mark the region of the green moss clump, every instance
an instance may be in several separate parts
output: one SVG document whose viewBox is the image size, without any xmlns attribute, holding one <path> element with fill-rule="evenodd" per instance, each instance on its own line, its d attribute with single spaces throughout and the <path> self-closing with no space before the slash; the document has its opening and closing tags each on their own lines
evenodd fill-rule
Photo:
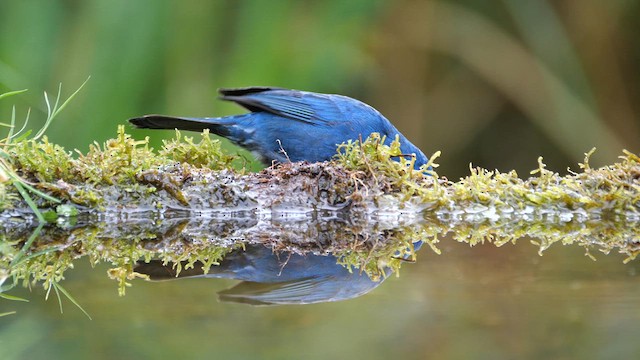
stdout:
<svg viewBox="0 0 640 360">
<path fill-rule="evenodd" d="M 346 267 L 351 271 L 357 271 L 365 274 L 374 281 L 380 281 L 392 274 L 399 276 L 400 267 L 405 262 L 412 262 L 416 261 L 415 244 L 418 240 L 430 241 L 420 227 L 403 227 L 386 233 L 382 241 L 373 241 L 370 238 L 365 241 L 355 241 L 333 249 L 332 253 L 338 260 L 338 264 Z M 374 238 L 377 234 L 369 234 Z"/>
<path fill-rule="evenodd" d="M 18 195 L 9 188 L 10 182 L 9 178 L 1 175 L 4 174 L 0 174 L 0 211 L 3 211 L 9 208 L 11 208 L 13 203 L 19 200 Z M 0 164 L 0 173 L 3 172 L 2 166 Z"/>
<path fill-rule="evenodd" d="M 84 183 L 107 185 L 137 183 L 136 177 L 141 172 L 154 169 L 177 162 L 188 164 L 197 167 L 204 167 L 214 170 L 229 169 L 236 157 L 222 153 L 219 140 L 211 139 L 206 131 L 202 136 L 202 140 L 196 144 L 191 137 L 182 137 L 178 131 L 175 138 L 165 142 L 163 148 L 157 153 L 150 147 L 148 137 L 143 140 L 135 140 L 125 132 L 124 127 L 119 125 L 116 138 L 106 141 L 102 146 L 97 143 L 92 144 L 86 155 L 78 152 L 79 156 L 75 159 L 61 147 L 51 143 L 44 137 L 42 141 L 26 140 L 14 144 L 7 149 L 13 168 L 18 169 L 25 179 L 48 183 L 60 180 L 73 184 Z"/>
<path fill-rule="evenodd" d="M 8 154 L 12 168 L 19 169 L 21 176 L 31 181 L 44 182 L 52 182 L 62 179 L 66 181 L 74 178 L 78 175 L 73 165 L 73 159 L 70 153 L 60 146 L 49 142 L 47 137 L 43 136 L 42 140 L 28 140 L 12 143 L 6 146 L 5 150 Z"/>
<path fill-rule="evenodd" d="M 171 159 L 177 162 L 189 164 L 199 168 L 207 168 L 213 170 L 229 169 L 238 157 L 226 154 L 222 150 L 220 141 L 216 139 L 211 139 L 208 128 L 200 134 L 202 138 L 199 143 L 194 143 L 193 137 L 186 136 L 182 137 L 180 132 L 176 129 L 176 136 L 172 139 L 163 141 L 163 147 L 159 152 L 159 156 Z"/>
<path fill-rule="evenodd" d="M 40 140 L 26 139 L 5 146 L 6 158 L 6 166 L 17 170 L 18 175 L 27 182 L 34 182 L 39 187 L 65 199 L 70 199 L 74 203 L 90 206 L 95 206 L 102 203 L 96 192 L 79 189 L 71 194 L 70 186 L 90 184 L 98 186 L 116 185 L 121 186 L 136 186 L 140 183 L 139 175 L 146 171 L 155 170 L 177 162 L 200 168 L 204 167 L 214 170 L 229 169 L 237 157 L 222 153 L 219 140 L 211 139 L 208 133 L 203 133 L 201 142 L 195 142 L 189 137 L 182 137 L 178 131 L 175 138 L 165 142 L 164 147 L 157 153 L 150 147 L 148 137 L 143 140 L 136 140 L 126 133 L 124 126 L 119 126 L 116 138 L 108 140 L 102 145 L 94 142 L 86 154 L 78 153 L 77 159 L 60 146 L 50 143 L 45 136 Z M 14 194 L 3 187 L 0 196 L 0 209 L 10 207 L 9 199 L 15 198 Z M 49 206 L 48 202 L 42 202 L 41 206 Z M 4 186 L 6 179 L 0 185 Z"/>
<path fill-rule="evenodd" d="M 371 177 L 377 191 L 399 197 L 400 202 L 415 203 L 410 201 L 412 197 L 426 205 L 433 207 L 441 202 L 444 190 L 440 185 L 441 181 L 438 180 L 438 174 L 433 170 L 439 166 L 434 162 L 440 155 L 439 151 L 430 156 L 427 164 L 421 166 L 419 170 L 414 169 L 415 159 L 402 154 L 400 148 L 401 144 L 397 135 L 393 142 L 388 146 L 384 144 L 385 138 L 376 133 L 372 133 L 365 141 L 351 141 L 338 145 L 337 154 L 334 159 L 339 165 L 354 172 L 354 179 L 356 188 L 359 177 Z M 373 190 L 364 184 L 372 182 L 360 180 L 364 190 Z"/>
<path fill-rule="evenodd" d="M 117 137 L 106 141 L 102 147 L 96 143 L 92 144 L 86 155 L 80 154 L 78 159 L 74 163 L 74 167 L 78 172 L 78 177 L 69 181 L 73 183 L 88 183 L 105 185 L 122 184 L 130 184 L 135 182 L 136 176 L 139 172 L 169 164 L 170 160 L 157 156 L 150 146 L 148 136 L 143 140 L 135 140 L 129 135 L 124 132 L 124 126 L 119 126 Z"/>
</svg>

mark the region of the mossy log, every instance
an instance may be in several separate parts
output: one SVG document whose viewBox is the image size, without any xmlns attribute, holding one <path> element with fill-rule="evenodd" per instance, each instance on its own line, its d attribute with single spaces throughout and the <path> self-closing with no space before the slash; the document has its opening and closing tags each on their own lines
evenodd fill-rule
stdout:
<svg viewBox="0 0 640 360">
<path fill-rule="evenodd" d="M 411 226 L 427 227 L 433 238 L 453 231 L 455 239 L 473 244 L 489 240 L 501 244 L 526 236 L 537 238 L 544 249 L 550 243 L 559 241 L 601 246 L 605 250 L 616 248 L 634 257 L 640 219 L 640 157 L 626 151 L 618 164 L 596 169 L 590 167 L 586 156 L 580 172 L 563 176 L 545 169 L 542 159 L 530 178 L 522 179 L 513 171 L 505 173 L 472 167 L 470 175 L 454 183 L 436 175 L 433 162 L 419 170 L 414 170 L 411 158 L 401 155 L 397 141 L 388 148 L 375 135 L 362 142 L 351 142 L 340 145 L 334 161 L 318 163 L 291 163 L 275 165 L 257 173 L 232 170 L 231 165 L 238 159 L 223 153 L 218 142 L 204 133 L 199 143 L 178 134 L 156 153 L 149 147 L 148 140 L 135 141 L 120 127 L 117 138 L 107 141 L 103 146 L 93 145 L 88 153 L 73 157 L 62 148 L 47 141 L 28 141 L 4 147 L 3 173 L 8 174 L 0 187 L 0 223 L 4 233 L 38 221 L 24 195 L 15 189 L 17 178 L 62 202 L 57 203 L 48 198 L 33 196 L 33 201 L 51 223 L 82 215 L 86 219 L 107 219 L 112 224 L 134 218 L 160 219 L 181 217 L 225 220 L 237 218 L 282 223 L 303 221 L 317 223 L 338 217 L 352 222 L 385 224 L 380 228 L 390 229 Z"/>
<path fill-rule="evenodd" d="M 377 136 L 340 145 L 335 160 L 319 163 L 288 163 L 271 166 L 256 174 L 232 169 L 241 159 L 223 153 L 218 142 L 204 133 L 199 143 L 179 134 L 156 153 L 149 147 L 148 140 L 136 141 L 119 129 L 118 137 L 75 157 L 45 139 L 4 145 L 0 159 L 0 243 L 4 244 L 0 261 L 0 281 L 9 276 L 26 281 L 42 281 L 46 287 L 57 283 L 75 258 L 88 256 L 93 264 L 105 260 L 114 266 L 109 274 L 120 281 L 121 294 L 128 280 L 136 276 L 132 266 L 139 259 L 160 258 L 164 261 L 191 266 L 197 261 L 209 267 L 235 247 L 248 243 L 261 243 L 278 250 L 334 254 L 345 266 L 360 268 L 375 278 L 397 269 L 401 262 L 413 257 L 413 243 L 425 243 L 438 253 L 438 241 L 446 235 L 471 245 L 489 241 L 499 246 L 526 236 L 539 245 L 541 251 L 556 243 L 581 245 L 590 256 L 593 250 L 624 253 L 627 261 L 635 258 L 640 250 L 640 157 L 626 151 L 618 163 L 595 170 L 588 165 L 588 153 L 579 173 L 562 176 L 546 169 L 541 159 L 531 178 L 521 179 L 514 171 L 503 173 L 471 167 L 470 175 L 455 182 L 437 176 L 434 161 L 415 171 L 411 157 L 400 154 L 398 141 L 386 147 Z"/>
</svg>

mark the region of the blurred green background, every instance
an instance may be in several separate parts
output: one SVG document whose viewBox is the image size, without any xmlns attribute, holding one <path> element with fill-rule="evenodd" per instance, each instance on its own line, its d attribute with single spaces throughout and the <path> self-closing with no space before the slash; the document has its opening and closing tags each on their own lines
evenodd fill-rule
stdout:
<svg viewBox="0 0 640 360">
<path fill-rule="evenodd" d="M 394 1 L 349 0 L 311 1 L 121 1 L 71 1 L 3 0 L 0 4 L 0 92 L 28 88 L 28 94 L 0 103 L 0 117 L 7 119 L 14 102 L 23 117 L 28 107 L 33 109 L 31 126 L 36 127 L 44 120 L 43 89 L 54 94 L 60 81 L 67 96 L 90 75 L 92 80 L 48 132 L 52 141 L 84 152 L 92 142 L 114 137 L 116 125 L 131 117 L 152 113 L 194 116 L 218 116 L 242 112 L 237 106 L 216 101 L 216 88 L 267 85 L 349 95 L 375 106 L 427 154 L 442 150 L 440 173 L 453 179 L 468 173 L 468 162 L 491 169 L 527 171 L 536 167 L 536 158 L 542 154 L 552 169 L 561 172 L 583 158 L 583 153 L 597 146 L 594 165 L 612 164 L 623 148 L 640 151 L 640 125 L 638 113 L 640 44 L 639 1 L 430 1 L 416 0 Z M 157 147 L 161 137 L 172 133 L 129 130 L 137 136 L 151 135 Z"/>
<path fill-rule="evenodd" d="M 0 122 L 9 119 L 14 103 L 20 118 L 32 107 L 30 127 L 37 128 L 44 122 L 46 109 L 42 92 L 54 93 L 63 82 L 63 97 L 72 93 L 89 75 L 92 79 L 47 132 L 51 141 L 86 152 L 90 143 L 114 137 L 116 126 L 135 116 L 152 113 L 192 116 L 219 116 L 243 112 L 238 106 L 215 100 L 217 87 L 268 85 L 347 95 L 374 105 L 427 154 L 442 150 L 439 173 L 452 179 L 467 175 L 469 163 L 491 169 L 516 170 L 524 177 L 540 155 L 552 170 L 564 173 L 583 159 L 583 153 L 597 146 L 592 165 L 611 165 L 624 148 L 640 153 L 640 36 L 640 0 L 526 1 L 330 0 L 318 1 L 20 0 L 0 0 L 0 92 L 29 88 L 28 93 L 0 102 Z M 512 248 L 469 249 L 456 244 L 441 257 L 422 249 L 417 266 L 405 266 L 400 280 L 393 278 L 370 295 L 342 303 L 304 307 L 256 308 L 215 303 L 214 291 L 230 285 L 228 281 L 212 289 L 203 282 L 150 284 L 137 281 L 125 298 L 116 298 L 116 284 L 106 278 L 104 266 L 91 273 L 88 264 L 78 266 L 63 283 L 95 318 L 91 323 L 68 301 L 61 315 L 53 298 L 44 303 L 42 289 L 16 294 L 34 299 L 31 304 L 2 304 L 19 314 L 0 319 L 0 345 L 2 358 L 161 358 L 171 357 L 278 358 L 375 357 L 426 358 L 634 358 L 640 351 L 632 336 L 638 332 L 637 290 L 629 284 L 634 267 L 624 267 L 618 257 L 596 263 L 566 249 L 538 258 L 533 248 L 524 242 L 522 256 Z M 173 132 L 129 130 L 138 137 L 151 136 L 156 147 Z"/>
</svg>

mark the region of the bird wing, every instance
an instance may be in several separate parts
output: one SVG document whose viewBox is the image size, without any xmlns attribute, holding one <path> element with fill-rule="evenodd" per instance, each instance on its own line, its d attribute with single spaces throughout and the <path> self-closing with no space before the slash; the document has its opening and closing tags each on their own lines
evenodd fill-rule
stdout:
<svg viewBox="0 0 640 360">
<path fill-rule="evenodd" d="M 343 118 L 341 109 L 336 104 L 333 98 L 336 95 L 330 95 L 277 88 L 263 87 L 249 87 L 251 88 L 227 89 L 220 89 L 221 99 L 226 100 L 233 101 L 253 112 L 266 112 L 294 120 L 301 121 L 312 124 L 318 124 L 336 120 Z"/>
<path fill-rule="evenodd" d="M 338 284 L 334 286 L 328 286 L 335 280 L 330 277 L 324 276 L 320 277 L 312 277 L 282 282 L 268 283 L 261 283 L 248 281 L 244 281 L 229 289 L 218 292 L 221 301 L 245 303 L 256 305 L 293 304 L 301 304 L 340 300 L 335 298 L 337 292 L 343 284 Z"/>
</svg>

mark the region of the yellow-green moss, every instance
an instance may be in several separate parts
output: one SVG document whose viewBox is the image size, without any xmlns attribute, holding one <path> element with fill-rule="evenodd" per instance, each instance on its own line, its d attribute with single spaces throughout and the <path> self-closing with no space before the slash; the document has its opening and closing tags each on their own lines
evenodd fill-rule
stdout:
<svg viewBox="0 0 640 360">
<path fill-rule="evenodd" d="M 197 143 L 194 142 L 193 137 L 184 136 L 176 129 L 176 136 L 172 139 L 163 141 L 163 147 L 159 152 L 159 156 L 165 158 L 181 163 L 187 163 L 196 167 L 216 170 L 229 169 L 238 157 L 226 154 L 222 150 L 220 140 L 210 138 L 209 130 L 205 129 L 200 135 L 202 139 Z"/>
<path fill-rule="evenodd" d="M 124 126 L 119 126 L 116 138 L 108 140 L 102 145 L 95 143 L 90 145 L 88 153 L 84 154 L 77 151 L 77 158 L 60 146 L 49 142 L 46 136 L 39 140 L 26 139 L 6 145 L 3 150 L 7 155 L 7 165 L 16 170 L 18 175 L 28 182 L 35 182 L 39 188 L 49 191 L 58 196 L 66 197 L 64 185 L 57 183 L 80 184 L 109 185 L 127 186 L 139 184 L 138 176 L 144 171 L 157 169 L 176 162 L 217 170 L 230 168 L 235 156 L 224 154 L 221 150 L 219 140 L 210 138 L 207 132 L 203 133 L 201 142 L 194 142 L 192 137 L 182 137 L 178 131 L 174 139 L 166 141 L 162 149 L 157 152 L 150 147 L 148 138 L 137 140 L 125 133 Z M 86 206 L 98 206 L 102 202 L 95 192 L 80 190 L 71 199 L 74 203 Z M 3 187 L 5 182 L 1 182 L 0 209 L 7 208 L 10 192 Z"/>
<path fill-rule="evenodd" d="M 437 253 L 438 240 L 448 233 L 456 240 L 472 245 L 488 241 L 499 246 L 522 237 L 533 237 L 542 252 L 554 243 L 577 244 L 584 247 L 589 255 L 596 249 L 605 253 L 615 250 L 624 254 L 629 261 L 637 256 L 638 223 L 640 204 L 640 157 L 625 151 L 620 162 L 604 168 L 594 169 L 589 166 L 587 153 L 581 172 L 563 176 L 547 170 L 541 158 L 530 179 L 522 179 L 513 171 L 504 173 L 472 167 L 468 176 L 456 182 L 440 179 L 434 169 L 438 152 L 431 157 L 431 162 L 418 170 L 414 169 L 413 160 L 401 156 L 398 138 L 387 147 L 380 135 L 374 134 L 362 142 L 350 142 L 340 145 L 334 161 L 320 164 L 300 165 L 287 164 L 252 175 L 242 175 L 251 180 L 243 186 L 272 182 L 272 187 L 284 186 L 298 176 L 306 176 L 303 186 L 292 191 L 308 191 L 304 186 L 314 186 L 313 181 L 323 181 L 312 194 L 330 191 L 328 204 L 341 206 L 365 223 L 367 214 L 378 209 L 410 214 L 414 219 L 384 230 L 371 227 L 365 231 L 350 223 L 330 245 L 313 248 L 312 241 L 300 242 L 301 233 L 290 230 L 293 235 L 291 242 L 270 233 L 255 239 L 273 247 L 303 253 L 310 251 L 332 252 L 341 264 L 355 271 L 364 271 L 375 280 L 397 271 L 402 262 L 415 258 L 414 244 L 421 240 Z M 136 140 L 124 133 L 124 127 L 119 127 L 117 137 L 101 145 L 93 144 L 87 154 L 73 155 L 46 139 L 22 141 L 3 147 L 2 169 L 13 171 L 39 188 L 74 204 L 82 204 L 100 212 L 104 194 L 96 189 L 111 187 L 111 197 L 137 199 L 166 190 L 179 199 L 181 182 L 173 182 L 171 170 L 184 178 L 197 174 L 207 180 L 203 173 L 218 174 L 222 171 L 242 179 L 230 166 L 237 158 L 223 153 L 218 142 L 204 132 L 199 143 L 178 133 L 157 152 L 150 148 L 148 139 Z M 89 256 L 92 263 L 109 262 L 113 268 L 108 274 L 118 281 L 121 294 L 134 277 L 133 264 L 139 259 L 158 258 L 179 268 L 203 261 L 205 270 L 219 262 L 232 249 L 243 244 L 243 239 L 233 238 L 233 245 L 221 246 L 207 237 L 177 240 L 170 242 L 157 241 L 158 233 L 123 222 L 76 228 L 70 235 L 63 227 L 49 230 L 61 232 L 60 240 L 36 241 L 20 262 L 12 264 L 25 240 L 3 236 L 0 266 L 25 283 L 42 282 L 47 288 L 64 278 L 64 273 L 78 257 Z M 0 172 L 0 210 L 19 199 L 10 185 L 12 180 Z M 221 198 L 243 193 L 244 187 L 237 191 L 226 183 Z M 228 230 L 213 240 L 220 240 L 235 232 Z M 319 225 L 316 235 L 328 229 Z M 116 232 L 112 228 L 120 225 L 125 228 Z M 190 204 L 183 195 L 180 204 Z M 104 235 L 112 230 L 117 236 Z M 245 200 L 231 199 L 234 204 Z"/>
</svg>

